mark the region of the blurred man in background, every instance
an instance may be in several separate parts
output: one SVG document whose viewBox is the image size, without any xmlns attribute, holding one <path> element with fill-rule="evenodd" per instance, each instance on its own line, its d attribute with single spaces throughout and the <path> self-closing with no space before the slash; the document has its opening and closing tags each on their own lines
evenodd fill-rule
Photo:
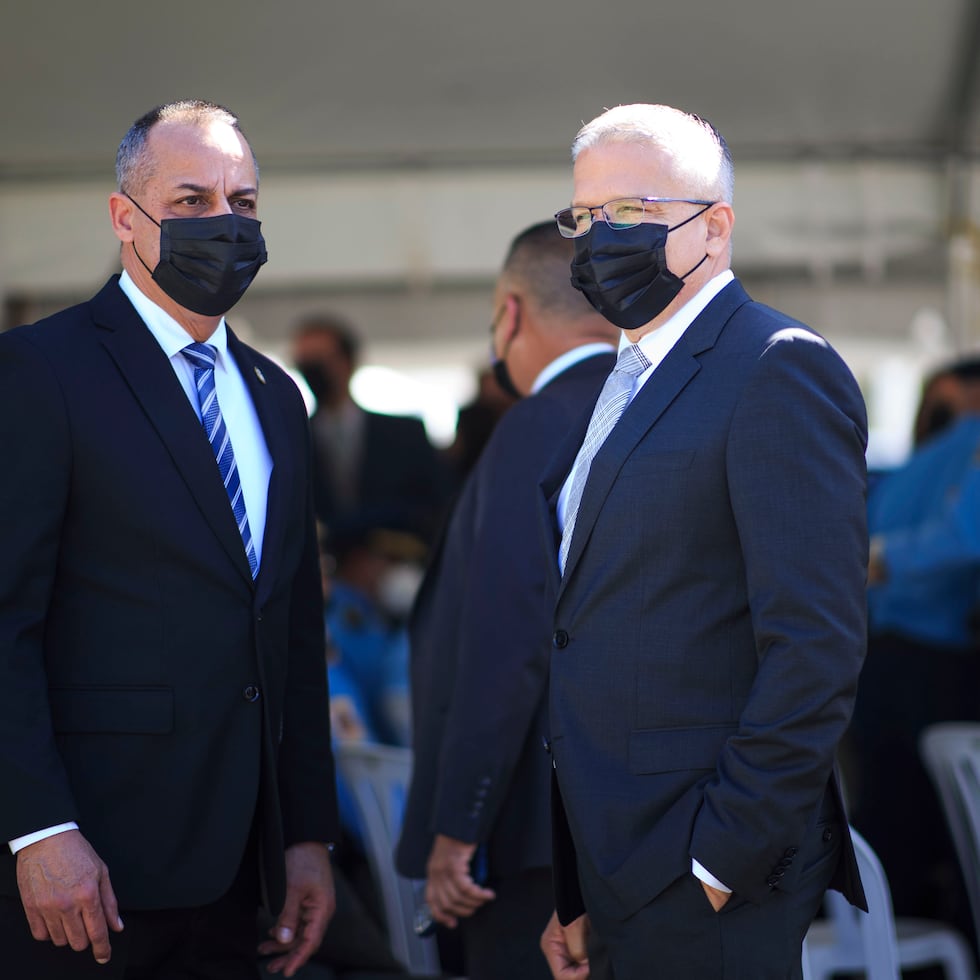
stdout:
<svg viewBox="0 0 980 980">
<path fill-rule="evenodd" d="M 461 929 L 467 975 L 473 980 L 547 980 L 549 972 L 537 942 L 553 905 L 548 791 L 550 759 L 544 748 L 547 678 L 549 605 L 545 592 L 547 576 L 537 525 L 537 481 L 543 467 L 576 416 L 589 407 L 613 363 L 614 329 L 569 285 L 570 246 L 549 222 L 528 228 L 514 239 L 497 283 L 491 332 L 496 373 L 505 386 L 526 395 L 503 415 L 461 492 L 440 548 L 422 586 L 410 626 L 415 765 L 397 857 L 398 869 L 408 877 L 427 878 L 425 894 L 433 917 L 445 926 Z"/>
<path fill-rule="evenodd" d="M 359 342 L 351 327 L 338 317 L 330 315 L 312 315 L 299 322 L 293 334 L 292 359 L 317 400 L 311 420 L 314 450 L 314 493 L 317 516 L 330 532 L 334 527 L 360 523 L 378 513 L 390 515 L 397 525 L 431 542 L 442 518 L 450 488 L 449 470 L 429 441 L 423 423 L 417 418 L 381 414 L 363 409 L 353 399 L 349 387 L 357 362 Z"/>
</svg>

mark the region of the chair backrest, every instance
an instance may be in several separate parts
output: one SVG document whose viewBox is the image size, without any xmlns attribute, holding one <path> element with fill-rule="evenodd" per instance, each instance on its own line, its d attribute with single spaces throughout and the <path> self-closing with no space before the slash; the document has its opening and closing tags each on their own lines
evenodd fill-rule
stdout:
<svg viewBox="0 0 980 980">
<path fill-rule="evenodd" d="M 919 744 L 920 754 L 936 788 L 962 871 L 977 933 L 980 937 L 980 723 L 964 722 L 950 722 L 929 726 L 920 734 Z"/>
<path fill-rule="evenodd" d="M 860 834 L 851 827 L 851 835 L 869 910 L 867 914 L 851 906 L 842 895 L 834 891 L 827 892 L 828 908 L 837 928 L 857 928 L 866 965 L 868 980 L 898 980 L 900 972 L 897 938 L 889 885 L 883 868 L 876 854 Z"/>
<path fill-rule="evenodd" d="M 412 749 L 367 743 L 341 743 L 335 746 L 335 756 L 338 767 L 352 794 L 362 826 L 369 864 L 382 899 L 392 953 L 414 976 L 439 976 L 441 972 L 435 937 L 419 938 L 414 929 L 418 885 L 396 873 L 393 856 L 401 826 L 412 763 Z"/>
</svg>

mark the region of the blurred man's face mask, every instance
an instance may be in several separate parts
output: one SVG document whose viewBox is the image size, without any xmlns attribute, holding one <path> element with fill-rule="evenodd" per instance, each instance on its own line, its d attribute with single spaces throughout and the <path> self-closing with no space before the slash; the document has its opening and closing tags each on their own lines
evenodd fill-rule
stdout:
<svg viewBox="0 0 980 980">
<path fill-rule="evenodd" d="M 134 252 L 162 291 L 181 307 L 206 316 L 222 316 L 238 302 L 268 257 L 259 220 L 232 213 L 200 218 L 165 219 L 159 223 L 130 197 L 135 206 L 160 229 L 160 258 L 155 270 L 149 268 L 134 247 Z"/>
<path fill-rule="evenodd" d="M 524 396 L 516 386 L 506 363 L 506 357 L 513 342 L 515 334 L 511 336 L 500 356 L 496 355 L 494 337 L 498 323 L 506 311 L 506 306 L 501 306 L 499 312 L 495 315 L 490 328 L 491 337 L 490 352 L 490 366 L 495 380 L 500 389 L 514 398 L 520 399 Z"/>
<path fill-rule="evenodd" d="M 332 401 L 341 388 L 334 375 L 317 360 L 310 358 L 298 360 L 296 364 L 297 369 L 303 377 L 317 401 L 318 407 L 326 406 Z"/>
<path fill-rule="evenodd" d="M 707 260 L 707 255 L 683 276 L 677 276 L 668 269 L 665 252 L 668 233 L 692 221 L 705 211 L 706 207 L 689 218 L 672 227 L 659 223 L 644 222 L 628 228 L 613 229 L 605 220 L 596 220 L 587 233 L 574 239 L 575 254 L 571 266 L 571 284 L 584 294 L 595 309 L 609 321 L 624 330 L 638 329 L 651 321 L 667 308 L 684 286 L 684 280 Z"/>
</svg>

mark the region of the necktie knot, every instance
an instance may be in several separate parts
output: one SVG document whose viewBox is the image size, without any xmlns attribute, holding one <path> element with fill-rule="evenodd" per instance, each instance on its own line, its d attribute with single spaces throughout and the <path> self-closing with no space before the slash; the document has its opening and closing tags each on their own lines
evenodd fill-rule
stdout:
<svg viewBox="0 0 980 980">
<path fill-rule="evenodd" d="M 620 373 L 626 374 L 634 378 L 639 376 L 652 364 L 637 344 L 630 344 L 620 352 L 614 370 Z"/>
<path fill-rule="evenodd" d="M 216 362 L 217 354 L 217 350 L 214 346 L 198 342 L 194 342 L 185 346 L 181 351 L 182 355 L 197 369 L 209 369 L 213 370 Z"/>
</svg>

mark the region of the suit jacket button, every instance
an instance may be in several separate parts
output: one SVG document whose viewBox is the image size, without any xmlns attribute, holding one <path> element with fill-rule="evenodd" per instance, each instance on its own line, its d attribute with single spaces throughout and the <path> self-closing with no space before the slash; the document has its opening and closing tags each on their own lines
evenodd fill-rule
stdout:
<svg viewBox="0 0 980 980">
<path fill-rule="evenodd" d="M 247 685 L 243 690 L 243 696 L 246 701 L 250 702 L 254 702 L 258 700 L 260 696 L 260 692 L 258 687 L 254 685 Z"/>
<path fill-rule="evenodd" d="M 566 648 L 569 642 L 569 637 L 567 632 L 562 629 L 554 631 L 553 638 L 553 644 L 556 649 L 562 649 Z"/>
<path fill-rule="evenodd" d="M 832 840 L 833 836 L 833 832 L 830 828 L 826 828 L 823 832 L 822 837 L 823 841 L 828 842 Z"/>
</svg>

